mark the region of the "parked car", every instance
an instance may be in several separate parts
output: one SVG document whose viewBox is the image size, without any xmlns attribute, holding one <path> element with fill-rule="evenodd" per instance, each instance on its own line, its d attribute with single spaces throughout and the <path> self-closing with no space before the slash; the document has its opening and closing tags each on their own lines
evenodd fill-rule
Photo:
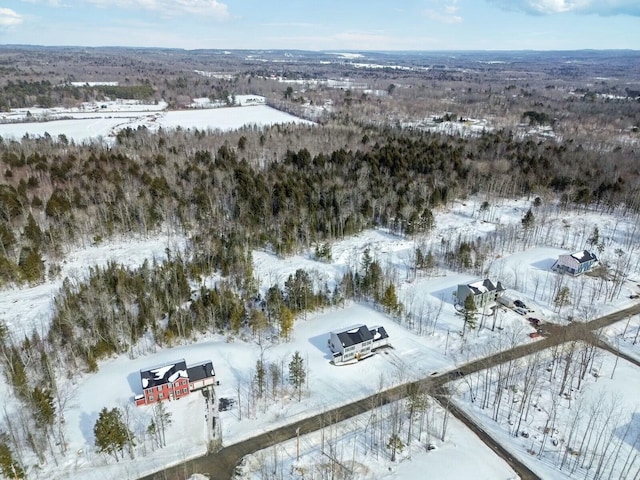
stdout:
<svg viewBox="0 0 640 480">
<path fill-rule="evenodd" d="M 515 312 L 523 316 L 527 315 L 528 312 L 525 309 L 518 307 L 514 309 Z"/>
<path fill-rule="evenodd" d="M 539 326 L 540 324 L 540 320 L 536 318 L 532 317 L 530 317 L 527 319 L 531 324 L 531 325 L 535 326 Z"/>
<path fill-rule="evenodd" d="M 515 300 L 514 303 L 515 306 L 523 309 L 527 309 L 526 304 L 520 300 Z"/>
</svg>

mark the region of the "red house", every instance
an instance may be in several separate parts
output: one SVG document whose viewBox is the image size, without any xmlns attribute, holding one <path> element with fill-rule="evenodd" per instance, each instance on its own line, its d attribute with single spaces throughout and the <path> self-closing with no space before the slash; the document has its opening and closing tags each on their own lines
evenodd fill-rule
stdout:
<svg viewBox="0 0 640 480">
<path fill-rule="evenodd" d="M 176 400 L 190 394 L 191 392 L 214 384 L 215 380 L 215 374 L 211 360 L 188 368 L 185 361 L 181 359 L 177 361 L 140 371 L 141 382 L 143 394 L 135 396 L 136 405 L 147 405 L 166 400 Z"/>
</svg>

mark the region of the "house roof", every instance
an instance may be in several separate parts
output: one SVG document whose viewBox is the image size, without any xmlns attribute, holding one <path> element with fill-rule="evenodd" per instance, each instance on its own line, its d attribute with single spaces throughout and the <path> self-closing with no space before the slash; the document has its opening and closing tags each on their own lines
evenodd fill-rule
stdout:
<svg viewBox="0 0 640 480">
<path fill-rule="evenodd" d="M 388 338 L 389 336 L 384 327 L 380 326 L 376 326 L 369 329 L 369 330 L 373 336 L 373 340 L 375 341 L 379 341 Z"/>
<path fill-rule="evenodd" d="M 582 250 L 582 251 L 575 252 L 570 255 L 570 256 L 581 264 L 581 263 L 585 263 L 590 261 L 597 260 L 597 257 L 592 253 L 586 250 Z"/>
<path fill-rule="evenodd" d="M 140 370 L 141 381 L 143 389 L 175 382 L 179 377 L 187 378 L 188 376 L 185 359 L 181 359 L 176 361 L 151 368 L 147 370 Z"/>
<path fill-rule="evenodd" d="M 474 295 L 476 295 L 487 292 L 496 291 L 500 292 L 505 290 L 501 283 L 498 280 L 497 285 L 494 285 L 492 281 L 488 279 L 484 279 L 467 285 Z"/>
<path fill-rule="evenodd" d="M 187 371 L 190 382 L 201 380 L 206 378 L 210 378 L 215 376 L 215 372 L 211 361 L 207 361 L 199 364 L 188 367 Z"/>
<path fill-rule="evenodd" d="M 341 342 L 343 347 L 348 347 L 354 345 L 356 345 L 368 340 L 372 340 L 374 337 L 373 333 L 363 324 L 353 326 L 341 331 L 336 331 L 334 332 L 337 336 Z"/>
</svg>

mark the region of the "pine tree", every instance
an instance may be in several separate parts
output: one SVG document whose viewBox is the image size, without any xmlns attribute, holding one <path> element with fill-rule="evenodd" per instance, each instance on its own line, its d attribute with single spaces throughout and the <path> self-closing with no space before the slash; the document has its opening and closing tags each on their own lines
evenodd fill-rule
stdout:
<svg viewBox="0 0 640 480">
<path fill-rule="evenodd" d="M 43 235 L 41 230 L 34 218 L 31 212 L 28 217 L 27 222 L 24 229 L 24 236 L 30 241 L 32 246 L 36 248 L 39 248 L 42 242 Z"/>
<path fill-rule="evenodd" d="M 262 332 L 268 327 L 267 318 L 263 311 L 256 309 L 252 309 L 249 318 L 249 326 L 251 327 L 253 335 L 261 336 Z"/>
<path fill-rule="evenodd" d="M 373 260 L 370 253 L 370 248 L 368 247 L 363 251 L 363 256 L 361 261 L 361 265 L 362 275 L 366 276 L 373 261 Z"/>
<path fill-rule="evenodd" d="M 435 258 L 432 251 L 430 249 L 424 261 L 424 268 L 428 271 L 430 271 L 434 269 L 435 265 Z"/>
<path fill-rule="evenodd" d="M 25 478 L 25 473 L 16 460 L 13 458 L 13 454 L 7 443 L 3 440 L 0 440 L 0 470 L 5 478 L 10 479 L 21 479 Z"/>
<path fill-rule="evenodd" d="M 6 252 L 14 245 L 16 240 L 12 230 L 9 225 L 5 224 L 4 222 L 0 222 L 0 254 L 6 255 Z"/>
<path fill-rule="evenodd" d="M 435 227 L 435 223 L 434 216 L 432 212 L 429 208 L 425 208 L 420 218 L 420 230 L 426 232 L 430 232 Z"/>
<path fill-rule="evenodd" d="M 105 407 L 100 412 L 99 417 L 94 426 L 95 445 L 99 448 L 100 453 L 107 453 L 113 456 L 119 462 L 118 452 L 122 453 L 124 447 L 131 443 L 129 439 L 133 437 L 122 417 L 122 413 L 117 407 L 109 410 Z"/>
<path fill-rule="evenodd" d="M 266 381 L 265 383 L 266 377 L 266 370 L 263 362 L 260 358 L 256 363 L 255 381 L 257 389 L 257 394 L 258 398 L 262 398 L 264 392 Z"/>
<path fill-rule="evenodd" d="M 554 300 L 554 304 L 558 309 L 558 312 L 561 308 L 570 303 L 570 290 L 567 286 L 563 286 L 559 291 Z"/>
<path fill-rule="evenodd" d="M 395 433 L 391 435 L 387 444 L 387 448 L 391 450 L 391 461 L 394 462 L 396 461 L 396 452 L 402 452 L 405 446 L 405 445 L 400 438 L 398 434 Z"/>
<path fill-rule="evenodd" d="M 32 393 L 31 398 L 34 409 L 34 417 L 39 427 L 43 427 L 47 428 L 53 426 L 55 419 L 55 407 L 52 393 L 47 389 L 42 389 L 39 387 L 35 387 Z"/>
<path fill-rule="evenodd" d="M 592 233 L 588 240 L 588 244 L 592 247 L 598 245 L 600 238 L 599 231 L 597 226 L 594 226 Z"/>
<path fill-rule="evenodd" d="M 421 249 L 416 247 L 415 252 L 415 269 L 420 269 L 424 268 L 425 260 L 424 255 Z"/>
<path fill-rule="evenodd" d="M 285 340 L 289 340 L 293 326 L 294 320 L 294 315 L 292 311 L 288 308 L 282 304 L 280 311 L 280 319 L 279 317 L 280 325 L 280 331 L 282 336 Z"/>
<path fill-rule="evenodd" d="M 19 267 L 10 259 L 6 257 L 0 252 L 0 286 L 12 282 L 16 282 L 20 279 L 21 273 Z"/>
<path fill-rule="evenodd" d="M 303 359 L 301 356 L 299 351 L 296 351 L 293 356 L 291 361 L 289 365 L 289 381 L 294 387 L 298 393 L 298 399 L 300 402 L 301 396 L 301 391 L 306 379 L 306 372 Z"/>
<path fill-rule="evenodd" d="M 381 303 L 384 308 L 385 312 L 392 314 L 397 313 L 399 309 L 399 305 L 395 289 L 395 287 L 392 283 L 386 288 L 381 301 Z"/>
<path fill-rule="evenodd" d="M 470 329 L 476 329 L 476 321 L 477 309 L 473 295 L 469 293 L 464 301 L 463 308 L 464 326 L 466 329 L 467 325 Z M 463 332 L 464 334 L 464 327 Z"/>
<path fill-rule="evenodd" d="M 531 208 L 529 208 L 525 215 L 522 219 L 521 221 L 523 226 L 525 230 L 528 230 L 532 228 L 535 222 L 535 218 L 532 212 Z"/>
<path fill-rule="evenodd" d="M 36 282 L 43 279 L 44 273 L 44 264 L 39 252 L 36 248 L 25 248 L 21 251 L 19 263 L 18 265 L 25 280 L 29 282 Z"/>
</svg>

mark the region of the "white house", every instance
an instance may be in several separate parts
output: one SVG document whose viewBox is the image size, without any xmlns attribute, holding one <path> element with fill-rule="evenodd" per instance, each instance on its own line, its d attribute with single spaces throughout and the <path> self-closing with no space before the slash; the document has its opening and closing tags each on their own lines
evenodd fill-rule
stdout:
<svg viewBox="0 0 640 480">
<path fill-rule="evenodd" d="M 333 353 L 334 363 L 340 363 L 363 359 L 371 354 L 374 349 L 389 345 L 388 335 L 383 326 L 377 326 L 370 329 L 365 325 L 359 324 L 338 331 L 330 332 L 330 336 L 328 342 L 328 346 Z"/>
<path fill-rule="evenodd" d="M 489 278 L 471 283 L 458 285 L 456 297 L 458 304 L 463 305 L 468 295 L 473 295 L 476 307 L 482 307 L 488 304 L 495 302 L 505 289 L 499 281 L 495 285 Z"/>
<path fill-rule="evenodd" d="M 552 267 L 552 270 L 570 274 L 576 276 L 589 271 L 598 264 L 598 260 L 595 254 L 586 250 L 584 250 L 568 254 L 560 255 Z"/>
</svg>

